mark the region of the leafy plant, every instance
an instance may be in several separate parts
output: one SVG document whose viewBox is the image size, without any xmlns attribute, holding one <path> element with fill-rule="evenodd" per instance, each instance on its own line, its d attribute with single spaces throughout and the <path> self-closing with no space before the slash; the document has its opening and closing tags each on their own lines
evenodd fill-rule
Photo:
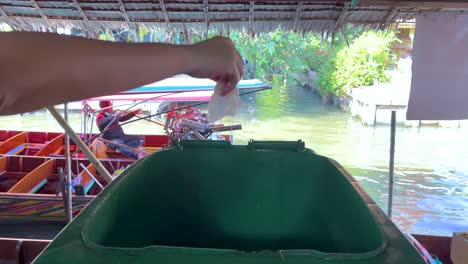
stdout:
<svg viewBox="0 0 468 264">
<path fill-rule="evenodd" d="M 384 82 L 389 80 L 388 70 L 395 62 L 395 58 L 394 54 L 390 49 L 390 44 L 396 40 L 394 32 L 388 31 L 367 31 L 362 34 L 353 40 L 349 47 L 345 47 L 333 51 L 329 51 L 328 56 L 320 66 L 317 71 L 319 75 L 317 82 L 320 88 L 321 94 L 330 93 L 337 95 L 343 95 L 348 89 L 368 85 L 372 85 L 376 82 Z"/>
<path fill-rule="evenodd" d="M 315 34 L 308 34 L 302 35 L 295 33 L 278 30 L 270 33 L 262 33 L 257 35 L 253 38 L 246 33 L 238 32 L 232 33 L 230 37 L 234 41 L 242 56 L 249 61 L 251 67 L 253 68 L 254 74 L 257 78 L 272 80 L 272 76 L 277 76 L 287 83 L 293 82 L 297 73 L 305 73 L 309 68 L 309 62 L 312 57 L 312 51 L 316 49 L 320 46 L 320 38 Z"/>
</svg>

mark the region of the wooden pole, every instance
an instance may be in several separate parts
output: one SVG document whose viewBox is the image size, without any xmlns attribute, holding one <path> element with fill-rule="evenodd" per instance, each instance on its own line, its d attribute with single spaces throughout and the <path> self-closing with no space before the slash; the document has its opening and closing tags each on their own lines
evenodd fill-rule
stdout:
<svg viewBox="0 0 468 264">
<path fill-rule="evenodd" d="M 68 223 L 69 222 L 71 222 L 73 218 L 72 209 L 72 177 L 71 165 L 70 148 L 70 138 L 68 133 L 66 133 L 65 136 L 65 145 L 66 167 L 66 185 L 67 193 L 68 195 L 66 200 L 67 202 L 67 213 L 66 211 Z M 64 105 L 64 114 L 65 120 L 68 124 L 68 105 L 66 102 Z"/>
<path fill-rule="evenodd" d="M 348 39 L 343 29 L 343 27 L 340 27 L 340 30 L 346 42 L 348 48 L 350 45 Z"/>
<path fill-rule="evenodd" d="M 83 106 L 83 133 L 84 139 L 86 142 L 88 138 L 87 135 L 87 106 Z"/>
<path fill-rule="evenodd" d="M 335 31 L 332 32 L 331 46 L 334 47 L 335 35 Z"/>
<path fill-rule="evenodd" d="M 388 205 L 388 217 L 391 218 L 392 212 L 393 200 L 393 196 L 394 174 L 394 165 L 395 145 L 396 123 L 396 111 L 392 109 L 391 116 L 391 129 L 390 146 L 390 150 L 389 171 L 389 184 Z"/>
<path fill-rule="evenodd" d="M 48 110 L 62 127 L 69 136 L 74 141 L 89 160 L 95 167 L 96 169 L 107 182 L 109 183 L 113 181 L 112 177 L 109 173 L 88 147 L 81 139 L 73 130 L 56 109 L 52 106 L 47 107 Z"/>
<path fill-rule="evenodd" d="M 60 178 L 60 182 L 64 184 L 63 185 L 61 189 L 62 199 L 64 206 L 64 211 L 65 217 L 68 223 L 72 221 L 72 218 L 69 217 L 68 212 L 69 211 L 68 207 L 67 196 L 68 198 L 67 189 L 66 175 L 65 175 L 62 167 L 59 167 L 58 170 L 59 176 Z"/>
</svg>

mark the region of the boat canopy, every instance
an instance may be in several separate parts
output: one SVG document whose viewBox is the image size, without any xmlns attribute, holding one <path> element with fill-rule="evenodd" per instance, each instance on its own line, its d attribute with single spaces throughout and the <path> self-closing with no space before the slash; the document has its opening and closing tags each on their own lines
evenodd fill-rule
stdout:
<svg viewBox="0 0 468 264">
<path fill-rule="evenodd" d="M 138 101 L 142 100 L 149 101 L 209 101 L 214 90 L 216 83 L 209 79 L 201 79 L 189 77 L 182 77 L 176 76 L 157 82 L 143 86 L 114 95 L 104 96 L 87 99 L 86 101 L 90 101 L 109 100 L 114 101 L 131 100 Z M 260 90 L 272 88 L 272 87 L 259 80 L 255 79 L 249 80 L 241 80 L 238 85 L 238 88 L 241 92 L 247 90 Z"/>
</svg>

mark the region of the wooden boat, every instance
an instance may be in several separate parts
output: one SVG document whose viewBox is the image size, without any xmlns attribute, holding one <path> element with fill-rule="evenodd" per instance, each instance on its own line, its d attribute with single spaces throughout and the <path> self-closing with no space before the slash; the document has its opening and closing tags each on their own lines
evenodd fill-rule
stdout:
<svg viewBox="0 0 468 264">
<path fill-rule="evenodd" d="M 4 156 L 0 158 L 0 220 L 53 221 L 65 221 L 64 208 L 64 203 L 60 191 L 59 176 L 58 168 L 65 168 L 65 159 L 61 158 L 16 156 Z M 74 184 L 82 184 L 85 194 L 81 196 L 73 195 L 73 215 L 78 214 L 101 190 L 100 185 L 104 187 L 108 184 L 99 174 L 94 167 L 87 159 L 72 159 L 72 173 L 76 175 Z M 125 168 L 132 164 L 132 160 L 107 159 L 101 161 L 109 172 L 115 176 L 119 174 L 121 168 Z M 92 175 L 82 169 L 83 165 Z"/>
<path fill-rule="evenodd" d="M 13 131 L 0 130 L 0 155 L 19 155 L 41 157 L 64 157 L 65 153 L 65 136 L 63 133 L 45 132 Z M 154 152 L 168 144 L 168 137 L 165 135 L 141 135 L 144 139 L 143 151 Z M 99 153 L 99 158 L 122 159 L 130 159 L 125 156 L 107 147 L 103 151 L 103 153 Z M 72 154 L 79 148 L 71 141 L 70 148 Z"/>
<path fill-rule="evenodd" d="M 0 131 L 0 220 L 61 221 L 65 220 L 63 199 L 56 192 L 58 187 L 59 175 L 57 169 L 60 167 L 65 168 L 64 133 L 12 131 Z M 84 196 L 73 196 L 73 202 L 74 216 L 99 193 L 101 189 L 82 167 L 83 165 L 99 182 L 103 187 L 107 184 L 87 159 L 79 155 L 72 159 L 72 171 L 76 181 L 82 177 L 81 184 L 85 191 Z M 105 146 L 103 151 L 95 153 L 110 173 L 116 176 L 124 169 L 132 164 L 135 160 L 127 157 Z M 143 150 L 151 153 L 155 152 L 168 144 L 168 136 L 162 135 L 142 135 L 144 141 Z M 71 142 L 70 148 L 72 153 L 79 148 Z M 226 134 L 225 139 L 230 140 L 230 136 Z"/>
<path fill-rule="evenodd" d="M 184 141 L 179 146 L 158 152 L 136 162 L 98 195 L 54 240 L 36 259 L 34 263 L 61 263 L 66 259 L 67 263 L 275 263 L 307 263 L 311 264 L 340 263 L 352 263 L 425 264 L 424 259 L 404 235 L 364 191 L 356 180 L 336 162 L 305 148 L 303 142 L 260 142 L 252 141 L 246 146 L 234 146 L 226 141 Z"/>
<path fill-rule="evenodd" d="M 56 155 L 61 154 L 62 146 L 64 142 L 64 133 L 38 132 L 7 131 L 0 131 L 0 155 L 15 155 L 38 156 L 49 156 L 54 154 Z"/>
</svg>

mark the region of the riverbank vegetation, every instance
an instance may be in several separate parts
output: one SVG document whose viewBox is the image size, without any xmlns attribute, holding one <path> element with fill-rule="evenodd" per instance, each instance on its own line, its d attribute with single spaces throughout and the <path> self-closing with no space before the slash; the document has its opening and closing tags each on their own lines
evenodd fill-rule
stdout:
<svg viewBox="0 0 468 264">
<path fill-rule="evenodd" d="M 396 53 L 391 50 L 391 44 L 397 40 L 393 31 L 385 31 L 365 30 L 349 27 L 342 34 L 336 35 L 333 41 L 331 36 L 323 36 L 319 34 L 302 34 L 278 31 L 258 35 L 253 38 L 243 33 L 233 33 L 231 37 L 243 56 L 250 61 L 247 67 L 249 77 L 254 77 L 276 82 L 281 82 L 286 85 L 301 82 L 301 77 L 311 71 L 317 72 L 316 84 L 315 86 L 321 95 L 332 94 L 339 96 L 345 94 L 348 89 L 373 84 L 377 82 L 385 82 L 389 80 L 389 70 L 393 68 L 396 62 Z"/>
<path fill-rule="evenodd" d="M 349 26 L 339 31 L 333 36 L 329 34 L 308 33 L 304 34 L 278 30 L 268 33 L 253 34 L 245 31 L 239 32 L 224 32 L 224 36 L 228 35 L 236 45 L 243 57 L 248 61 L 245 74 L 246 78 L 257 78 L 270 82 L 275 86 L 304 85 L 304 76 L 310 71 L 316 72 L 315 87 L 322 96 L 333 94 L 339 96 L 346 94 L 347 90 L 352 88 L 374 84 L 378 82 L 385 82 L 389 80 L 389 70 L 393 68 L 396 62 L 396 51 L 391 50 L 391 45 L 397 40 L 395 31 L 365 30 L 361 27 Z M 122 31 L 118 32 L 114 31 L 101 34 L 101 39 L 114 41 L 147 42 L 156 41 L 178 43 L 194 43 L 219 34 L 219 32 L 192 32 L 178 33 L 157 31 L 141 28 L 136 32 Z"/>
</svg>

